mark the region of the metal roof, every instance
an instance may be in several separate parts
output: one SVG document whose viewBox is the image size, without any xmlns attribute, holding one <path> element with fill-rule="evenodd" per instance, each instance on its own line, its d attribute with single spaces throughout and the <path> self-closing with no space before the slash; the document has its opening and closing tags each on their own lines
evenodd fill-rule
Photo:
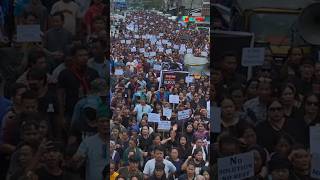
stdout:
<svg viewBox="0 0 320 180">
<path fill-rule="evenodd" d="M 305 7 L 314 2 L 315 1 L 309 0 L 236 0 L 235 2 L 237 5 L 241 10 L 245 10 L 261 8 L 267 8 L 282 9 L 286 9 L 297 10 L 305 8 Z"/>
</svg>

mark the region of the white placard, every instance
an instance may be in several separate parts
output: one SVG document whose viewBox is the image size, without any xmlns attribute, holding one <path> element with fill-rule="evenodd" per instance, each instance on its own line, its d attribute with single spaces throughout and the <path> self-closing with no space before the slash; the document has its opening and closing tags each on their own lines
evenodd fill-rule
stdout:
<svg viewBox="0 0 320 180">
<path fill-rule="evenodd" d="M 190 117 L 190 109 L 186 109 L 188 110 L 178 111 L 178 120 L 182 120 L 187 119 Z"/>
<path fill-rule="evenodd" d="M 127 41 L 124 40 L 119 41 L 123 44 Z"/>
<path fill-rule="evenodd" d="M 153 67 L 154 70 L 161 71 L 162 69 L 162 65 L 158 64 L 154 64 Z"/>
<path fill-rule="evenodd" d="M 123 69 L 115 69 L 115 75 L 123 75 L 124 71 L 123 73 Z"/>
<path fill-rule="evenodd" d="M 207 57 L 208 55 L 208 53 L 204 51 L 205 52 L 201 52 L 201 56 Z"/>
<path fill-rule="evenodd" d="M 172 53 L 172 49 L 166 49 L 166 54 L 171 54 Z"/>
<path fill-rule="evenodd" d="M 41 42 L 41 32 L 40 25 L 17 25 L 17 42 Z"/>
<path fill-rule="evenodd" d="M 148 113 L 148 122 L 159 122 L 160 120 L 160 114 L 154 113 Z"/>
<path fill-rule="evenodd" d="M 242 57 L 241 62 L 242 66 L 248 67 L 249 66 L 258 66 L 263 65 L 264 60 L 265 48 L 243 48 L 242 51 Z"/>
<path fill-rule="evenodd" d="M 192 83 L 194 81 L 194 77 L 190 76 L 186 76 L 185 80 L 187 84 L 188 83 Z"/>
<path fill-rule="evenodd" d="M 239 180 L 248 178 L 254 176 L 254 157 L 253 152 L 246 152 L 248 153 L 237 154 L 239 155 L 230 156 L 222 158 L 218 158 L 218 180 Z"/>
<path fill-rule="evenodd" d="M 212 132 L 216 133 L 220 133 L 221 131 L 221 109 L 217 107 L 210 107 L 210 113 L 212 114 L 209 116 L 213 118 L 209 118 L 212 120 L 212 126 L 211 128 Z"/>
<path fill-rule="evenodd" d="M 164 39 L 162 40 L 162 44 L 166 44 L 170 41 Z"/>
<path fill-rule="evenodd" d="M 159 35 L 160 37 L 164 35 L 164 33 L 159 33 Z"/>
<path fill-rule="evenodd" d="M 167 45 L 169 47 L 173 46 L 172 45 L 172 43 L 168 42 Z"/>
<path fill-rule="evenodd" d="M 150 52 L 149 56 L 152 57 L 156 56 L 156 52 Z"/>
<path fill-rule="evenodd" d="M 158 45 L 162 45 L 161 41 L 157 41 L 156 45 L 157 44 Z"/>
<path fill-rule="evenodd" d="M 180 100 L 179 99 L 179 95 L 169 95 L 169 103 L 178 104 L 179 104 Z"/>
<path fill-rule="evenodd" d="M 180 49 L 181 50 L 186 50 L 186 45 L 185 44 L 181 44 Z"/>
<path fill-rule="evenodd" d="M 167 108 L 163 108 L 163 116 L 165 116 L 169 118 L 171 118 L 172 114 L 172 109 Z"/>
<path fill-rule="evenodd" d="M 310 126 L 310 150 L 311 154 L 318 153 L 320 153 L 320 126 Z"/>
<path fill-rule="evenodd" d="M 320 179 L 320 155 L 318 154 L 314 154 L 312 155 L 311 166 L 311 172 L 310 176 L 313 178 L 318 179 Z"/>
<path fill-rule="evenodd" d="M 136 52 L 136 47 L 132 47 L 134 48 L 131 48 L 131 52 Z"/>
<path fill-rule="evenodd" d="M 176 45 L 176 44 L 172 47 L 175 49 L 179 49 L 179 45 Z"/>
<path fill-rule="evenodd" d="M 126 44 L 131 44 L 131 40 L 126 40 Z"/>
<path fill-rule="evenodd" d="M 138 39 L 139 37 L 139 35 L 135 35 L 134 38 Z"/>
<path fill-rule="evenodd" d="M 159 52 L 163 52 L 164 50 L 165 49 L 161 47 L 160 49 L 159 47 Z"/>
<path fill-rule="evenodd" d="M 145 48 L 140 48 L 139 51 L 140 53 L 144 53 L 145 52 Z"/>
<path fill-rule="evenodd" d="M 158 129 L 163 130 L 169 131 L 171 128 L 171 121 L 159 121 L 158 124 Z"/>
<path fill-rule="evenodd" d="M 187 48 L 187 54 L 192 54 L 193 53 L 193 49 L 189 48 L 188 50 Z"/>
<path fill-rule="evenodd" d="M 144 52 L 144 57 L 149 57 L 149 53 L 148 52 Z"/>
</svg>

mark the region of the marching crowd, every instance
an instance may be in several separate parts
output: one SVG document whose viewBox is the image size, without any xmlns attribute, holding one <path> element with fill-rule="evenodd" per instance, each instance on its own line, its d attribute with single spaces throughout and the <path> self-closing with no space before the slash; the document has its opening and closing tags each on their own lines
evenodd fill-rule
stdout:
<svg viewBox="0 0 320 180">
<path fill-rule="evenodd" d="M 210 96 L 209 75 L 204 73 L 194 74 L 188 72 L 189 68 L 184 62 L 184 58 L 187 53 L 196 56 L 209 56 L 209 32 L 196 29 L 194 24 L 182 23 L 151 11 L 131 11 L 125 13 L 122 18 L 111 20 L 115 27 L 112 31 L 110 60 L 111 64 L 110 90 L 111 96 L 110 106 L 112 111 L 112 116 L 110 126 L 111 135 L 110 140 L 110 180 L 135 180 L 146 179 L 150 180 L 171 179 L 186 180 L 201 179 L 210 180 L 209 167 L 210 123 L 209 119 L 210 103 Z"/>
<path fill-rule="evenodd" d="M 220 120 L 220 132 L 215 131 L 214 140 L 214 148 L 212 153 L 214 168 L 214 177 L 217 177 L 219 164 L 216 159 L 248 152 L 253 152 L 254 158 L 254 176 L 247 179 L 258 180 L 270 179 L 293 180 L 305 180 L 314 179 L 311 175 L 311 160 L 319 152 L 316 147 L 317 140 L 314 142 L 310 141 L 310 131 L 320 123 L 319 116 L 319 81 L 320 63 L 306 53 L 302 47 L 291 47 L 288 52 L 287 57 L 282 61 L 276 61 L 273 53 L 270 47 L 265 47 L 264 65 L 254 67 L 252 79 L 246 79 L 243 69 L 240 65 L 241 60 L 237 54 L 233 52 L 225 52 L 221 59 L 215 61 L 212 73 L 212 84 L 215 88 L 214 106 L 219 117 L 213 121 Z"/>
<path fill-rule="evenodd" d="M 0 2 L 1 47 L 0 52 L 1 95 L 0 100 L 0 179 L 7 180 L 20 180 L 24 179 L 33 180 L 73 180 L 98 180 L 107 179 L 108 144 L 107 139 L 110 120 L 109 105 L 107 105 L 109 65 L 106 55 L 109 44 L 108 30 L 109 7 L 101 0 L 44 0 L 17 0 L 12 8 L 10 1 L 4 0 Z M 13 21 L 14 21 L 14 29 L 7 29 Z"/>
</svg>

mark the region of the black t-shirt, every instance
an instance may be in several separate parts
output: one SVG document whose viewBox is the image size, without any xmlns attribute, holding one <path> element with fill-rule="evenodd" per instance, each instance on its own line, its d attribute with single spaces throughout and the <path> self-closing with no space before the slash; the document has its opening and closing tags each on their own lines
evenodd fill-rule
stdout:
<svg viewBox="0 0 320 180">
<path fill-rule="evenodd" d="M 65 98 L 66 113 L 71 117 L 75 105 L 79 99 L 82 95 L 80 91 L 80 86 L 81 88 L 80 80 L 68 69 L 64 69 L 60 74 L 58 78 L 58 87 L 61 88 L 65 89 Z M 99 77 L 99 74 L 93 69 L 88 67 L 87 70 L 87 76 L 85 77 L 88 83 L 88 84 L 93 80 Z"/>
</svg>

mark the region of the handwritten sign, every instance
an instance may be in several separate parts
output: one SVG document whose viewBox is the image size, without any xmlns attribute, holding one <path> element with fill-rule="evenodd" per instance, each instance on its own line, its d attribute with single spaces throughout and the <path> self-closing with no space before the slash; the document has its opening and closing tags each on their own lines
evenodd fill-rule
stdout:
<svg viewBox="0 0 320 180">
<path fill-rule="evenodd" d="M 188 110 L 178 111 L 178 120 L 182 120 L 187 119 L 190 117 L 190 109 L 186 109 Z"/>
<path fill-rule="evenodd" d="M 319 153 L 320 145 L 320 126 L 310 126 L 310 151 L 312 154 L 317 153 Z"/>
<path fill-rule="evenodd" d="M 179 101 L 179 95 L 169 95 L 169 103 L 178 104 L 179 104 L 180 99 Z"/>
<path fill-rule="evenodd" d="M 40 25 L 17 25 L 17 42 L 41 42 L 41 38 L 40 33 L 41 35 Z"/>
<path fill-rule="evenodd" d="M 311 177 L 316 179 L 320 179 L 320 155 L 318 154 L 314 154 L 312 155 L 311 166 Z"/>
<path fill-rule="evenodd" d="M 194 77 L 190 76 L 186 76 L 185 81 L 188 83 L 192 83 L 194 81 Z"/>
<path fill-rule="evenodd" d="M 158 124 L 158 129 L 169 131 L 171 127 L 171 121 L 159 121 Z"/>
<path fill-rule="evenodd" d="M 230 156 L 218 159 L 218 180 L 236 180 L 245 179 L 254 176 L 254 157 L 252 152 L 246 152 L 248 153 L 237 154 L 239 155 Z"/>
<path fill-rule="evenodd" d="M 154 113 L 148 113 L 148 122 L 159 122 L 160 120 L 160 114 Z"/>
<path fill-rule="evenodd" d="M 165 116 L 169 118 L 172 116 L 172 109 L 167 108 L 163 108 L 163 116 Z"/>
<path fill-rule="evenodd" d="M 264 60 L 264 58 L 265 48 L 243 48 L 242 51 L 242 60 L 241 62 L 242 66 L 247 66 L 245 67 L 252 66 L 258 66 L 263 64 Z"/>
</svg>

